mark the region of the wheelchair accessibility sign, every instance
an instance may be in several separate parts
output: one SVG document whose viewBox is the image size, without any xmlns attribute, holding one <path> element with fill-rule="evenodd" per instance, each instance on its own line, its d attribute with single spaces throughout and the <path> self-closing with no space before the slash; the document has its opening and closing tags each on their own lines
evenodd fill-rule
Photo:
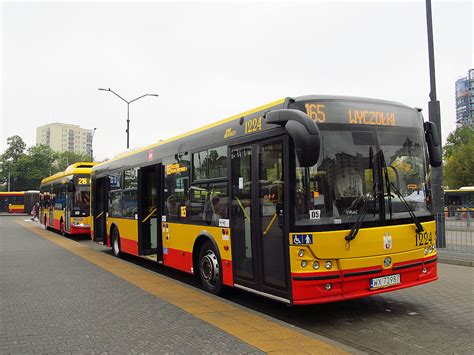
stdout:
<svg viewBox="0 0 474 355">
<path fill-rule="evenodd" d="M 313 244 L 313 235 L 311 234 L 294 234 L 292 237 L 293 244 L 296 245 L 302 245 Z"/>
</svg>

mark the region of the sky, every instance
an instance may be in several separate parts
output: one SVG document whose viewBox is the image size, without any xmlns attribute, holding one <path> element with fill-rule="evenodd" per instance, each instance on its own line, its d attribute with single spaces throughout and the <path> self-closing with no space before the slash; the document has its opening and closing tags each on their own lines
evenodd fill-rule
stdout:
<svg viewBox="0 0 474 355">
<path fill-rule="evenodd" d="M 36 127 L 53 122 L 76 124 L 84 128 L 97 128 L 93 143 L 95 159 L 104 160 L 126 150 L 126 104 L 111 93 L 97 88 L 110 88 L 128 101 L 150 92 L 160 97 L 145 97 L 130 104 L 130 148 L 145 146 L 284 97 L 314 94 L 333 94 L 387 99 L 422 108 L 427 120 L 430 89 L 425 5 L 424 1 L 290 1 L 237 2 L 81 1 L 1 1 L 1 92 L 0 153 L 5 149 L 7 137 L 18 134 L 30 145 L 36 144 Z M 455 128 L 454 82 L 473 67 L 473 1 L 432 1 L 437 92 L 440 101 L 443 139 Z"/>
</svg>

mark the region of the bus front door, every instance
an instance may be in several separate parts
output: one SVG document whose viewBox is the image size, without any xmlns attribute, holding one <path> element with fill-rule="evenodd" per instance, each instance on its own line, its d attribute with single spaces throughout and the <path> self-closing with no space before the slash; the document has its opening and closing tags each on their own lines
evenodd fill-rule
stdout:
<svg viewBox="0 0 474 355">
<path fill-rule="evenodd" d="M 72 207 L 74 199 L 74 193 L 67 193 L 66 196 L 66 205 L 64 217 L 65 219 L 65 231 L 69 233 L 70 232 L 71 224 L 71 215 Z"/>
<path fill-rule="evenodd" d="M 90 217 L 95 219 L 92 221 L 94 233 L 93 234 L 93 241 L 98 242 L 106 243 L 106 218 L 108 207 L 107 194 L 108 196 L 108 178 L 106 177 L 96 179 L 93 183 L 94 185 L 93 191 L 96 195 L 92 195 L 93 211 L 93 216 Z"/>
<path fill-rule="evenodd" d="M 234 279 L 236 287 L 249 289 L 286 301 L 288 300 L 287 259 L 288 242 L 285 237 L 284 218 L 284 201 L 283 197 L 285 180 L 284 159 L 284 141 L 282 137 L 272 140 L 231 147 L 231 190 L 232 194 L 231 215 L 231 232 Z"/>
<path fill-rule="evenodd" d="M 162 191 L 161 184 L 161 180 L 162 164 L 158 164 L 150 167 L 141 168 L 138 173 L 139 185 L 138 199 L 139 203 L 138 209 L 139 213 L 139 255 L 148 255 L 154 261 L 162 262 L 162 248 L 161 225 L 161 197 L 160 192 Z"/>
</svg>

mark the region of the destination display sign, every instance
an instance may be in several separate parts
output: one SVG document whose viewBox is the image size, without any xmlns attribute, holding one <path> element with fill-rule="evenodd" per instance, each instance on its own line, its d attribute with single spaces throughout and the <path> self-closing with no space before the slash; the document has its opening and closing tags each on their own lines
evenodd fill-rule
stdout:
<svg viewBox="0 0 474 355">
<path fill-rule="evenodd" d="M 374 101 L 350 100 L 337 99 L 329 100 L 320 99 L 322 100 L 301 101 L 290 104 L 290 108 L 297 109 L 307 113 L 310 118 L 318 124 L 327 124 L 334 123 L 354 125 L 375 126 L 395 126 L 416 127 L 421 128 L 421 120 L 416 110 L 411 108 L 400 105 Z"/>
</svg>

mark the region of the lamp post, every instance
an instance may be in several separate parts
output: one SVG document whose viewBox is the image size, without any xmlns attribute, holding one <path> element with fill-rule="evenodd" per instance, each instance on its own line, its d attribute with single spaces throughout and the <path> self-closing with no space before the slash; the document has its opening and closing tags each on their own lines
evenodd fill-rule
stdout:
<svg viewBox="0 0 474 355">
<path fill-rule="evenodd" d="M 440 148 L 442 152 L 441 122 L 440 111 L 440 103 L 437 99 L 436 90 L 434 53 L 432 17 L 431 0 L 425 0 L 427 25 L 429 62 L 430 80 L 430 100 L 428 104 L 429 118 L 430 121 L 435 123 L 438 131 L 438 135 L 440 142 Z M 432 180 L 431 184 L 432 190 L 432 195 L 433 211 L 437 216 L 437 246 L 442 248 L 446 247 L 444 223 L 444 219 L 443 215 L 444 207 L 443 178 L 443 168 L 442 165 L 432 169 Z"/>
<path fill-rule="evenodd" d="M 108 91 L 112 93 L 118 97 L 126 103 L 127 103 L 127 127 L 126 131 L 127 135 L 127 149 L 129 149 L 129 121 L 130 123 L 129 116 L 129 105 L 133 102 L 138 100 L 146 96 L 153 96 L 157 97 L 160 95 L 156 94 L 145 94 L 136 98 L 132 100 L 128 101 L 115 92 L 109 88 L 105 89 L 104 88 L 100 88 L 97 90 L 104 91 Z"/>
<path fill-rule="evenodd" d="M 95 133 L 95 132 L 97 128 L 93 128 L 93 130 L 91 138 L 91 162 L 93 162 L 93 141 Z"/>
</svg>

